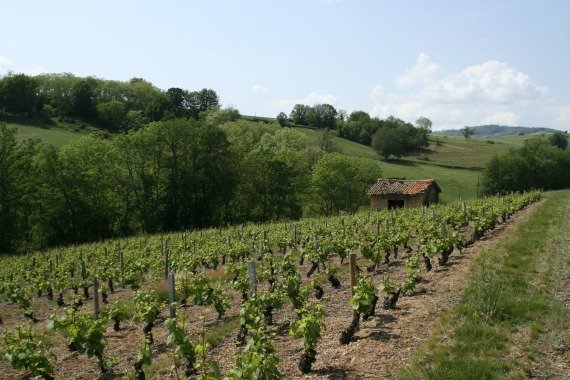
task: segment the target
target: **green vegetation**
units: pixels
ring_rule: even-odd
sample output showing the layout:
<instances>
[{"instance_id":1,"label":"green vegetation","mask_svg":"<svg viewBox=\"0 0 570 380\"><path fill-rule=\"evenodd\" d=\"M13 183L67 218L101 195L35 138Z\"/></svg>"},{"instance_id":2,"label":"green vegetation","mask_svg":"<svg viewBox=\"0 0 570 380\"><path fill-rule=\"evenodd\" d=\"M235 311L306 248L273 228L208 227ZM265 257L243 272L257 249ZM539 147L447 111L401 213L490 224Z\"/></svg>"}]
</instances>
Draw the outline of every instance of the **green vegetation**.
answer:
<instances>
[{"instance_id":1,"label":"green vegetation","mask_svg":"<svg viewBox=\"0 0 570 380\"><path fill-rule=\"evenodd\" d=\"M0 124L3 123L9 128L17 130L17 138L22 141L31 139L33 140L38 139L46 144L60 147L68 143L83 137L92 132L98 132L99 130L89 123L69 118L53 118L50 122L46 122L44 119L36 117L5 117L0 119Z\"/></svg>"},{"instance_id":2,"label":"green vegetation","mask_svg":"<svg viewBox=\"0 0 570 380\"><path fill-rule=\"evenodd\" d=\"M548 190L570 188L570 174L568 170L570 166L570 150L566 149L567 142L565 133L551 135L549 139L538 137L527 140L521 148L509 150L506 154L496 156L490 160L485 170L483 183L486 194L506 193L516 191L524 191L532 189L541 189Z\"/></svg>"},{"instance_id":3,"label":"green vegetation","mask_svg":"<svg viewBox=\"0 0 570 380\"><path fill-rule=\"evenodd\" d=\"M500 155L508 152L510 148L515 148L521 146L531 136L504 136L494 137L491 139L487 138L471 137L468 141L464 137L431 135L430 140L430 144L427 151L414 154L406 158L408 160L431 163L444 166L483 169L487 163L496 155Z\"/></svg>"},{"instance_id":4,"label":"green vegetation","mask_svg":"<svg viewBox=\"0 0 570 380\"><path fill-rule=\"evenodd\" d=\"M476 197L478 189L478 180L482 173L477 170L471 170L453 166L453 162L449 166L443 161L436 165L429 162L417 160L414 155L409 159L391 160L387 161L379 160L377 155L371 147L356 143L336 136L332 137L333 150L347 155L365 158L370 163L379 167L383 177L393 177L411 179L435 178L443 190L441 196L442 202L450 202L455 200ZM319 137L319 132L308 128L293 128L316 142ZM477 155L481 146L487 148L486 144L476 144L473 154ZM476 162L472 155L469 163ZM460 140L456 138L450 138L455 143ZM482 195L482 186L478 192ZM444 139L446 145L448 139ZM446 160L446 156L440 160ZM476 141L472 139L470 143Z\"/></svg>"},{"instance_id":5,"label":"green vegetation","mask_svg":"<svg viewBox=\"0 0 570 380\"><path fill-rule=\"evenodd\" d=\"M163 91L141 78L134 78L127 82L100 79L93 77L77 77L72 74L43 74L35 76L29 76L25 74L10 73L0 78L0 116L38 116L49 122L55 117L71 117L95 123L107 131L116 132L137 129L149 122L177 118L190 118L197 119L201 113L220 109L219 98L215 91L208 89L197 91L190 91L175 87Z\"/></svg>"},{"instance_id":6,"label":"green vegetation","mask_svg":"<svg viewBox=\"0 0 570 380\"><path fill-rule=\"evenodd\" d=\"M199 340L195 330L186 340L183 326L169 321L168 352L153 349L166 337L159 316L166 311L167 301L155 290L158 279L163 279L165 272L175 272L179 280L181 297L192 301L192 319L199 315L221 295L235 300L242 293L237 343L244 347L235 357L235 366L226 373L235 377L271 378L278 376L278 359L273 346L273 333L281 339L289 339L286 329L281 329L283 313L291 313L290 333L303 342L303 352L299 365L300 372L309 372L317 356L318 344L328 315L308 293L312 288L317 299L323 296L323 280L332 283L325 291L335 292L341 285L338 274L344 271L347 252L360 252L360 265L385 265L391 255L407 268L397 283L384 282L381 288L390 298L386 307L395 307L400 287L407 297L423 275L420 270L420 255L428 251L431 258L441 253L440 267L448 266L445 260L451 243L456 248L474 231L475 240L525 206L537 200L541 194L532 192L444 205L432 205L428 213L419 208L305 219L299 221L241 225L220 229L206 229L138 237L110 242L54 249L48 252L2 258L0 273L0 296L7 297L13 293L37 295L31 307L44 316L46 308L55 314L50 319L54 328L68 338L69 349L95 356L102 372L112 369L112 352L107 345L107 326L127 316L120 310L105 310L95 319L90 308L52 308L48 301L38 303L44 289L61 289L65 301L78 292L78 287L90 288L97 279L107 279L106 283L126 283L125 278L135 272L142 292L116 292L120 303L132 298L132 323L142 328L145 338L135 362L134 355L117 358L122 366L131 359L139 378L163 369L164 356L171 356L174 372L185 367L190 372L195 368L198 374L217 376L216 361L206 359L206 339L223 339L236 319L215 321L213 335L209 338L203 322ZM360 317L366 319L373 317L378 299L377 290L378 276L394 276L393 266L386 265L382 270L361 275L350 305L358 313L347 333L341 334L341 342L347 343L357 329ZM244 297L243 278L247 283L249 262L255 262L259 287ZM421 244L420 250L408 252L397 258L397 252L416 242ZM267 327L272 323L272 313L280 309L280 321L275 330ZM176 312L182 319L189 310L186 306ZM155 328L161 331L154 342L153 332ZM134 354L136 342L127 342ZM182 279L190 279L196 285L184 284ZM236 305L232 301L231 314L236 313ZM207 277L211 272L218 272L214 278ZM12 326L13 316L6 324ZM371 255L364 247L373 249ZM312 268L304 275L308 265Z\"/></svg>"},{"instance_id":7,"label":"green vegetation","mask_svg":"<svg viewBox=\"0 0 570 380\"><path fill-rule=\"evenodd\" d=\"M567 280L570 261L568 234L570 227L570 191L547 194L545 202L531 218L518 225L512 236L498 246L489 249L471 264L471 280L459 304L446 314L440 326L421 351L414 364L402 372L400 377L404 379L428 378L467 379L521 378L531 376L547 378L557 377L554 368L549 366L554 361L543 360L547 354L558 347L567 347L570 343L568 310L557 296ZM540 374L535 372L538 367Z\"/></svg>"},{"instance_id":8,"label":"green vegetation","mask_svg":"<svg viewBox=\"0 0 570 380\"><path fill-rule=\"evenodd\" d=\"M57 148L37 142L22 141L17 138L17 131L0 124L0 170L3 185L0 189L0 252L21 251L61 244L90 241L139 233L150 233L242 223L301 218L306 215L352 212L369 202L365 192L381 174L375 161L327 152L327 143L321 148L301 133L292 129L241 120L232 121L235 115L230 109L204 113L204 120L171 119L150 124L143 128L109 138L101 134L91 134ZM137 275L130 275L125 280L136 289ZM329 188L330 178L342 178L336 187ZM342 186L342 194L326 195Z\"/></svg>"},{"instance_id":9,"label":"green vegetation","mask_svg":"<svg viewBox=\"0 0 570 380\"><path fill-rule=\"evenodd\" d=\"M473 137L488 137L496 138L494 137L504 136L531 135L541 133L555 133L557 130L549 128L526 127L518 126L506 126L493 124L495 125L488 125L474 126L474 133ZM435 133L453 136L461 136L462 134L461 129L453 129L451 130L446 130Z\"/></svg>"}]
</instances>

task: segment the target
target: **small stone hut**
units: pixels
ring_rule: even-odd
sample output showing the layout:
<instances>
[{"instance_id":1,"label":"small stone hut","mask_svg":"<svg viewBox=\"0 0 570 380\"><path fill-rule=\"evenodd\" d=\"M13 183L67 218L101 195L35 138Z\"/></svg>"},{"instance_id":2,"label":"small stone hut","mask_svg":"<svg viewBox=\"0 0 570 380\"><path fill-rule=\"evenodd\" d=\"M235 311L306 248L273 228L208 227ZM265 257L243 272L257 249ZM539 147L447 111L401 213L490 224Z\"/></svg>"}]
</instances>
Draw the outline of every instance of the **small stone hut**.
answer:
<instances>
[{"instance_id":1,"label":"small stone hut","mask_svg":"<svg viewBox=\"0 0 570 380\"><path fill-rule=\"evenodd\" d=\"M434 179L416 180L388 179L379 179L368 192L371 202L371 209L376 211L401 207L409 207L425 205L439 202L439 195L441 189Z\"/></svg>"}]
</instances>

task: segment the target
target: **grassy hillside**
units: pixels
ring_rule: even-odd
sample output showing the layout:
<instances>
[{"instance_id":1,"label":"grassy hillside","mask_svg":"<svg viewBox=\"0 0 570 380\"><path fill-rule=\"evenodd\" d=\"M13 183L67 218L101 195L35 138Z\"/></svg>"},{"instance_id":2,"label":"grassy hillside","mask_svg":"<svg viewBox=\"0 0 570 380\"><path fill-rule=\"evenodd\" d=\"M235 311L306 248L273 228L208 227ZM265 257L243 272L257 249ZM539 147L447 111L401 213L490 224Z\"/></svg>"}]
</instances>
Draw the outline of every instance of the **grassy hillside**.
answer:
<instances>
[{"instance_id":1,"label":"grassy hillside","mask_svg":"<svg viewBox=\"0 0 570 380\"><path fill-rule=\"evenodd\" d=\"M499 125L483 125L472 127L474 131L474 136L481 137L486 137L505 136L523 134L551 133L557 132L557 130L555 129L539 127L506 126ZM462 133L460 129L452 129L436 132L446 135L462 136Z\"/></svg>"},{"instance_id":2,"label":"grassy hillside","mask_svg":"<svg viewBox=\"0 0 570 380\"><path fill-rule=\"evenodd\" d=\"M64 145L97 129L89 124L80 121L72 120L63 121L55 117L50 124L38 118L0 118L0 123L4 124L10 128L17 128L18 132L18 137L22 139L39 139L45 143L59 147Z\"/></svg>"},{"instance_id":3,"label":"grassy hillside","mask_svg":"<svg viewBox=\"0 0 570 380\"><path fill-rule=\"evenodd\" d=\"M434 163L451 164L445 161L445 157L437 158L437 152L429 156L432 159L426 163L416 158L384 161L379 159L374 150L370 147L353 142L337 137L333 137L333 146L336 151L346 154L366 158L379 165L385 177L397 177L411 179L434 178L442 188L441 198L443 202L447 202L461 198L468 198L475 197L477 193L477 186L478 180L481 174L481 170L477 170L462 168L453 168L434 164ZM316 140L319 132L314 130L303 128L296 128L302 133ZM473 161L474 163L478 154L475 150Z\"/></svg>"},{"instance_id":4,"label":"grassy hillside","mask_svg":"<svg viewBox=\"0 0 570 380\"><path fill-rule=\"evenodd\" d=\"M474 137L467 140L463 137L449 136L434 136L430 137L430 146L426 152L413 155L409 159L416 161L428 161L436 164L474 168L484 168L485 164L495 155L505 153L511 148L520 146L530 137L526 135L524 136L504 136L489 138L482 138Z\"/></svg>"}]
</instances>

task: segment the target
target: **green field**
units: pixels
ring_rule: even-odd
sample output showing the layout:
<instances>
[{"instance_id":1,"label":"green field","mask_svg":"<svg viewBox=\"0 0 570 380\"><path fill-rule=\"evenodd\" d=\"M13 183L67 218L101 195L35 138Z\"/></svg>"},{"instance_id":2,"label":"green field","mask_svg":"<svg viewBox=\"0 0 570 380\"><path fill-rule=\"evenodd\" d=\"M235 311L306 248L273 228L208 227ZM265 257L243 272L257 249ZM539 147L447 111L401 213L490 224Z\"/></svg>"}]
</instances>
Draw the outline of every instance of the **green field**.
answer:
<instances>
[{"instance_id":1,"label":"green field","mask_svg":"<svg viewBox=\"0 0 570 380\"><path fill-rule=\"evenodd\" d=\"M0 119L0 124L4 124L10 128L16 128L18 131L18 137L23 140L28 139L38 139L45 143L58 147L62 146L78 138L86 135L96 129L89 125L82 122L67 123L61 122L56 119L49 124L36 119L17 118L19 119Z\"/></svg>"},{"instance_id":2,"label":"green field","mask_svg":"<svg viewBox=\"0 0 570 380\"><path fill-rule=\"evenodd\" d=\"M529 135L521 136L502 136L489 138L483 137L473 137L468 140L462 137L448 136L430 136L430 143L427 152L415 154L408 158L415 161L423 161L432 162L436 164L474 168L483 168L488 161L495 155L507 153L510 148L515 148L521 146L526 140L532 137Z\"/></svg>"},{"instance_id":3,"label":"green field","mask_svg":"<svg viewBox=\"0 0 570 380\"><path fill-rule=\"evenodd\" d=\"M333 139L333 146L336 151L349 155L366 158L378 164L382 170L384 177L394 177L410 179L421 179L432 178L436 180L442 189L441 198L442 202L448 202L462 198L471 198L477 196L477 184L480 179L481 174L481 170L477 170L462 168L448 167L434 164L433 161L423 161L411 159L390 160L388 161L381 160L372 148L364 145L360 144L335 136ZM295 128L304 134L316 140L319 132L311 129L303 128ZM472 160L475 161L478 154L476 151ZM445 164L441 159L437 164Z\"/></svg>"}]
</instances>

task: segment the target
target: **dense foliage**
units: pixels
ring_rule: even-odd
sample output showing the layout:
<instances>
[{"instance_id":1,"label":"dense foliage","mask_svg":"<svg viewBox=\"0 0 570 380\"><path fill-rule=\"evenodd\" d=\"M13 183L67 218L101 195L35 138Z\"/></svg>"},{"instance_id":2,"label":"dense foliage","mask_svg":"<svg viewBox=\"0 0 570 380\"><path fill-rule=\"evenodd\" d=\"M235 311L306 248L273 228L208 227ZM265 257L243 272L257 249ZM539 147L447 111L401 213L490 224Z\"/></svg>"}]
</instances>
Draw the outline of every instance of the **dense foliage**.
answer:
<instances>
[{"instance_id":1,"label":"dense foliage","mask_svg":"<svg viewBox=\"0 0 570 380\"><path fill-rule=\"evenodd\" d=\"M418 151L428 146L428 135L431 131L432 123L428 118L420 117L416 122L416 126L397 118L390 116L385 119L373 118L366 112L358 110L347 116L345 111L338 111L330 104L319 104L312 106L296 104L290 113L289 118L282 111L277 117L279 125L283 127L288 125L289 121L296 125L307 126L315 128L335 131L341 137L365 145L371 146L377 151L379 155L387 159L391 156L398 157Z\"/></svg>"},{"instance_id":2,"label":"dense foliage","mask_svg":"<svg viewBox=\"0 0 570 380\"><path fill-rule=\"evenodd\" d=\"M220 108L219 98L215 91L208 89L190 91L175 87L163 91L141 78L134 78L127 82L100 79L93 77L77 77L72 74L43 74L35 76L9 73L0 79L0 114L5 113L21 115L41 115L48 121L53 117L74 117L96 121L103 128L110 131L127 130L140 127L141 122L155 121L173 118L197 118L201 112Z\"/></svg>"},{"instance_id":3,"label":"dense foliage","mask_svg":"<svg viewBox=\"0 0 570 380\"><path fill-rule=\"evenodd\" d=\"M310 214L335 214L343 211L352 212L367 201L365 191L380 175L378 165L358 158L327 153L300 132L272 124L264 124L234 119L231 109L201 113L203 120L171 119L153 123L109 139L99 134L88 135L58 149L37 142L19 141L15 131L0 124L0 252L21 251L48 246L83 242L134 234L208 227L252 221L291 220Z\"/></svg>"},{"instance_id":4,"label":"dense foliage","mask_svg":"<svg viewBox=\"0 0 570 380\"><path fill-rule=\"evenodd\" d=\"M523 191L533 189L542 189L546 190L570 188L570 150L563 148L566 136L563 132L553 137L547 138L537 137L527 140L521 148L511 150L503 156L495 156L487 165L484 173L483 184L486 194L502 194L514 191Z\"/></svg>"}]
</instances>

